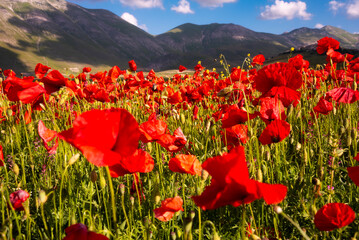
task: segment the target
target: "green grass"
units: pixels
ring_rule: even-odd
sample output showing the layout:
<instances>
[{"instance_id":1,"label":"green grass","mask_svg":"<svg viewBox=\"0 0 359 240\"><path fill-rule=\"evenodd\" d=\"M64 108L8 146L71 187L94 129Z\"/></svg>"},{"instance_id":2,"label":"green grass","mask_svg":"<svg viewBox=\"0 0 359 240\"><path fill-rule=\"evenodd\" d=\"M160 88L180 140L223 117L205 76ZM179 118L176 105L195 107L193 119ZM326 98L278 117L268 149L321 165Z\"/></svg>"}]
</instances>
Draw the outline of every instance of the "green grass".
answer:
<instances>
[{"instance_id":1,"label":"green grass","mask_svg":"<svg viewBox=\"0 0 359 240\"><path fill-rule=\"evenodd\" d=\"M207 211L200 210L189 197L201 194L205 186L210 184L211 178L204 179L200 177L170 172L167 163L174 155L168 152L157 143L145 144L144 148L150 153L155 162L154 171L140 175L146 200L140 201L137 195L129 193L134 179L132 175L116 178L110 178L106 167L97 167L89 163L82 154L71 166L68 161L80 151L61 140L55 155L48 155L37 133L38 120L42 120L48 128L59 132L72 126L71 113L75 111L80 113L94 109L103 109L112 107L127 109L140 124L147 120L151 110L146 107L146 93L140 90L121 99L115 103L88 102L84 100L79 100L62 89L59 94L54 94L49 102L43 106L44 110L32 112L32 122L25 125L24 114L31 106L20 104L19 115L11 116L8 106L15 104L8 101L5 96L0 95L0 100L6 120L0 124L0 144L4 147L5 166L0 168L0 210L0 233L3 239L63 239L65 235L64 228L76 223L84 223L92 231L103 234L112 239L175 239L191 239L186 236L191 234L194 239L211 239L215 233L222 239L247 239L246 232L249 224L255 235L262 237L275 237L285 239L301 239L300 233L288 220L274 212L273 207L260 200L237 208L229 206ZM359 212L358 187L352 183L347 174L346 167L355 165L353 158L358 153L358 102L351 104L338 104L330 115L313 118L309 115L320 97L324 95L331 82L322 82L321 89L314 92L308 88L303 88L300 103L286 112L291 128L290 136L280 143L264 146L260 144L258 138L265 126L259 117L247 122L250 140L245 144L246 156L250 177L268 183L279 183L288 186L287 198L279 205L288 216L302 227L311 239L349 239L357 233L359 224L358 220L343 229L326 232L321 232L314 227L313 218L317 209L330 202L340 202L349 204L355 212ZM201 163L211 157L218 156L229 151L220 138L221 122L215 122L212 115L218 108L219 104L235 104L236 100L207 97L202 101L209 107L212 103L214 108L204 108L199 104L198 120L193 120L193 106L186 110L179 109L175 112L173 106L165 102L159 107L161 118L165 120L171 133L180 126L189 141L185 149L198 158ZM184 199L183 212L179 212L168 222L160 222L154 216L153 210L161 205L159 201L178 195ZM8 207L9 195L19 188L28 191L32 195L25 204L25 211L17 212ZM316 195L315 185L311 182L315 178L320 180L320 196ZM159 73L158 75L169 76L175 74L177 70ZM249 102L246 108L252 111L260 109ZM154 97L166 96L166 91L154 93ZM170 85L177 90L180 86ZM39 196L45 192L46 198ZM124 191L119 190L124 186Z\"/></svg>"}]
</instances>

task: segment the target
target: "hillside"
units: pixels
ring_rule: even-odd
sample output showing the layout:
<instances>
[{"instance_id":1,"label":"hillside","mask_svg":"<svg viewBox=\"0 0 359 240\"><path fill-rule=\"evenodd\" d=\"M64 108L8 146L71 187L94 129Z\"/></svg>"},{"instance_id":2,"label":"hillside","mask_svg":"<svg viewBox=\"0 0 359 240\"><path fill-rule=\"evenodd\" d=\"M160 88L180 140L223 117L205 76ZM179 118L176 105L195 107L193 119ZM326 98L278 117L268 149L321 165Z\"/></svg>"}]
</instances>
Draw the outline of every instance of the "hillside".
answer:
<instances>
[{"instance_id":1,"label":"hillside","mask_svg":"<svg viewBox=\"0 0 359 240\"><path fill-rule=\"evenodd\" d=\"M187 23L174 28L167 32L156 36L151 35L139 28L125 21L110 11L104 10L90 10L64 0L1 0L0 5L0 67L4 69L11 68L19 72L32 72L36 64L40 62L65 72L75 72L85 66L90 66L95 70L104 70L114 65L126 68L129 60L134 59L139 67L139 69L148 70L152 68L157 70L175 69L181 64L191 68L200 60L206 67L219 67L217 59L223 53L231 66L240 65L249 52L252 56L261 53L268 59L286 51L292 47L298 48L316 43L317 40L325 36L333 37L340 41L343 48L354 49L359 47L359 36L331 26L326 26L320 29L301 28L279 35L256 32L235 24L218 24L198 25Z\"/></svg>"}]
</instances>

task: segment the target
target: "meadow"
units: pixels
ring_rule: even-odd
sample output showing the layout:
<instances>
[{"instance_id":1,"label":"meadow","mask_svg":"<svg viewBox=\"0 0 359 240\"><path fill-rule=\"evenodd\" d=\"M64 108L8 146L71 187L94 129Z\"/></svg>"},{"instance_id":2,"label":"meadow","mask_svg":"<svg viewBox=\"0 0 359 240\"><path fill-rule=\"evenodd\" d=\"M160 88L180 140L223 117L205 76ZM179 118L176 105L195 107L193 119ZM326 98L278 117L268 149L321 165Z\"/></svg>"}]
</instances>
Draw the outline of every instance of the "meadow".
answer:
<instances>
[{"instance_id":1,"label":"meadow","mask_svg":"<svg viewBox=\"0 0 359 240\"><path fill-rule=\"evenodd\" d=\"M93 73L88 66L77 76L64 77L62 73L40 63L36 66L34 77L22 77L9 69L2 69L0 100L0 234L2 239L185 239L357 239L359 220L355 217L359 210L358 99L359 57L338 52L339 41L326 37L318 40L317 53L327 55L327 63L313 68L301 55L292 56L285 62L266 65L263 55L248 56L241 66L229 66L221 55L222 69L208 69L199 62L189 75L181 65L176 73L169 77L158 76L153 70L145 74L138 70L133 59L125 69L115 66L108 71Z\"/></svg>"}]
</instances>

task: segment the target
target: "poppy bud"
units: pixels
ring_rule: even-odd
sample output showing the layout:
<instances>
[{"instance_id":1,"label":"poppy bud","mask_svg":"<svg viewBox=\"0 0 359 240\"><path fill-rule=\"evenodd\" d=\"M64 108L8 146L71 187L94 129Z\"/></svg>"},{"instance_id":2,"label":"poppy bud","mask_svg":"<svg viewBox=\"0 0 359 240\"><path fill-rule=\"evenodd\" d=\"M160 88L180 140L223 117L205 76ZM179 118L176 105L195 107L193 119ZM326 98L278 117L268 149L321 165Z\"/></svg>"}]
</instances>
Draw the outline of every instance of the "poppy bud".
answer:
<instances>
[{"instance_id":1,"label":"poppy bud","mask_svg":"<svg viewBox=\"0 0 359 240\"><path fill-rule=\"evenodd\" d=\"M13 171L17 177L19 174L19 167L15 162L13 166Z\"/></svg>"},{"instance_id":2,"label":"poppy bud","mask_svg":"<svg viewBox=\"0 0 359 240\"><path fill-rule=\"evenodd\" d=\"M251 240L261 240L261 238L254 234L251 234L250 238L251 236Z\"/></svg>"},{"instance_id":3,"label":"poppy bud","mask_svg":"<svg viewBox=\"0 0 359 240\"><path fill-rule=\"evenodd\" d=\"M135 200L133 196L131 196L130 199L131 206L134 206L134 200Z\"/></svg>"},{"instance_id":4,"label":"poppy bud","mask_svg":"<svg viewBox=\"0 0 359 240\"><path fill-rule=\"evenodd\" d=\"M215 232L214 233L212 237L212 240L220 240L221 239L218 234L219 233Z\"/></svg>"},{"instance_id":5,"label":"poppy bud","mask_svg":"<svg viewBox=\"0 0 359 240\"><path fill-rule=\"evenodd\" d=\"M296 149L298 152L301 148L301 144L298 142L296 145Z\"/></svg>"},{"instance_id":6,"label":"poppy bud","mask_svg":"<svg viewBox=\"0 0 359 240\"><path fill-rule=\"evenodd\" d=\"M170 236L171 234L171 239L174 240L178 239L177 238L176 233L175 232L171 232Z\"/></svg>"},{"instance_id":7,"label":"poppy bud","mask_svg":"<svg viewBox=\"0 0 359 240\"><path fill-rule=\"evenodd\" d=\"M204 169L202 169L202 173L201 177L204 182L208 177L209 175L208 171L207 171Z\"/></svg>"},{"instance_id":8,"label":"poppy bud","mask_svg":"<svg viewBox=\"0 0 359 240\"><path fill-rule=\"evenodd\" d=\"M233 86L231 85L227 87L220 90L217 94L218 97L229 97L233 90Z\"/></svg>"},{"instance_id":9,"label":"poppy bud","mask_svg":"<svg viewBox=\"0 0 359 240\"><path fill-rule=\"evenodd\" d=\"M259 168L257 172L257 180L258 182L262 182L263 180L263 174L261 168Z\"/></svg>"},{"instance_id":10,"label":"poppy bud","mask_svg":"<svg viewBox=\"0 0 359 240\"><path fill-rule=\"evenodd\" d=\"M40 204L44 204L47 200L48 198L45 191L44 190L40 190L39 195L39 202Z\"/></svg>"},{"instance_id":11,"label":"poppy bud","mask_svg":"<svg viewBox=\"0 0 359 240\"><path fill-rule=\"evenodd\" d=\"M102 176L100 176L100 187L102 190L105 186L106 188L106 181L104 177Z\"/></svg>"},{"instance_id":12,"label":"poppy bud","mask_svg":"<svg viewBox=\"0 0 359 240\"><path fill-rule=\"evenodd\" d=\"M6 110L6 114L9 119L11 117L13 113L12 109L9 108Z\"/></svg>"},{"instance_id":13,"label":"poppy bud","mask_svg":"<svg viewBox=\"0 0 359 240\"><path fill-rule=\"evenodd\" d=\"M98 176L95 170L93 170L92 172L91 170L90 176L90 180L94 183L97 181L98 177Z\"/></svg>"},{"instance_id":14,"label":"poppy bud","mask_svg":"<svg viewBox=\"0 0 359 240\"><path fill-rule=\"evenodd\" d=\"M274 212L278 214L281 214L283 211L281 207L277 205L276 204L273 208Z\"/></svg>"},{"instance_id":15,"label":"poppy bud","mask_svg":"<svg viewBox=\"0 0 359 240\"><path fill-rule=\"evenodd\" d=\"M181 123L184 124L185 124L186 120L186 119L183 113L180 114Z\"/></svg>"},{"instance_id":16,"label":"poppy bud","mask_svg":"<svg viewBox=\"0 0 359 240\"><path fill-rule=\"evenodd\" d=\"M312 184L317 185L315 186L319 186L321 182L320 181L318 178L313 178L312 180Z\"/></svg>"},{"instance_id":17,"label":"poppy bud","mask_svg":"<svg viewBox=\"0 0 359 240\"><path fill-rule=\"evenodd\" d=\"M77 154L73 155L68 162L69 165L71 166L72 165L79 159L80 155L78 152Z\"/></svg>"},{"instance_id":18,"label":"poppy bud","mask_svg":"<svg viewBox=\"0 0 359 240\"><path fill-rule=\"evenodd\" d=\"M193 221L191 217L188 217L184 219L184 239L188 240L192 240L192 227Z\"/></svg>"},{"instance_id":19,"label":"poppy bud","mask_svg":"<svg viewBox=\"0 0 359 240\"><path fill-rule=\"evenodd\" d=\"M119 187L121 195L124 195L125 193L125 185L124 184L120 184Z\"/></svg>"}]
</instances>

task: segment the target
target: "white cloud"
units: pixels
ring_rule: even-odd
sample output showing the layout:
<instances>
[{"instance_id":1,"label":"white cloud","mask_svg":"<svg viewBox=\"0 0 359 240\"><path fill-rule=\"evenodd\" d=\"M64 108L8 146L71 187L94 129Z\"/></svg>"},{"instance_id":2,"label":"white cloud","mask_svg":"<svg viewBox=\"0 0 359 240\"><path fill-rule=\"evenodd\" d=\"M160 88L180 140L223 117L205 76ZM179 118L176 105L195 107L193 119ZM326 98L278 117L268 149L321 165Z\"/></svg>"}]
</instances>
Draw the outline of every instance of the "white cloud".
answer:
<instances>
[{"instance_id":1,"label":"white cloud","mask_svg":"<svg viewBox=\"0 0 359 240\"><path fill-rule=\"evenodd\" d=\"M138 24L138 20L131 14L127 12L126 12L121 15L121 17L122 19L146 31L147 31L147 26L145 24L141 25Z\"/></svg>"},{"instance_id":2,"label":"white cloud","mask_svg":"<svg viewBox=\"0 0 359 240\"><path fill-rule=\"evenodd\" d=\"M345 3L339 2L334 0L329 2L330 10L334 12L335 14L341 7L342 9L345 5Z\"/></svg>"},{"instance_id":3,"label":"white cloud","mask_svg":"<svg viewBox=\"0 0 359 240\"><path fill-rule=\"evenodd\" d=\"M157 7L163 9L163 5L162 0L119 0L122 4L128 6L136 8L155 8Z\"/></svg>"},{"instance_id":4,"label":"white cloud","mask_svg":"<svg viewBox=\"0 0 359 240\"><path fill-rule=\"evenodd\" d=\"M269 5L265 6L265 11L260 14L260 16L264 19L275 19L286 18L287 20L291 20L295 18L300 18L305 20L309 20L311 18L312 14L308 13L306 10L307 7L305 2L299 1L286 2L282 0L275 0L274 4L269 6Z\"/></svg>"},{"instance_id":5,"label":"white cloud","mask_svg":"<svg viewBox=\"0 0 359 240\"><path fill-rule=\"evenodd\" d=\"M359 18L359 0L356 0L347 5L347 13L350 18Z\"/></svg>"},{"instance_id":6,"label":"white cloud","mask_svg":"<svg viewBox=\"0 0 359 240\"><path fill-rule=\"evenodd\" d=\"M324 27L324 25L320 23L318 23L315 25L316 26L314 27L319 29Z\"/></svg>"},{"instance_id":7,"label":"white cloud","mask_svg":"<svg viewBox=\"0 0 359 240\"><path fill-rule=\"evenodd\" d=\"M189 14L193 14L194 12L190 7L190 3L186 0L181 0L178 2L178 6L174 6L170 9L177 12L178 13Z\"/></svg>"},{"instance_id":8,"label":"white cloud","mask_svg":"<svg viewBox=\"0 0 359 240\"><path fill-rule=\"evenodd\" d=\"M222 7L224 3L232 3L238 1L236 0L193 0L195 1L201 5L201 6L206 7L216 8L217 7Z\"/></svg>"}]
</instances>

